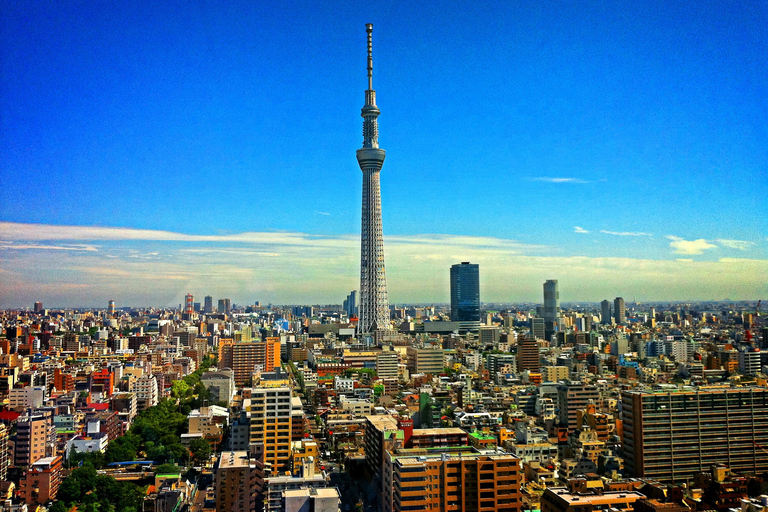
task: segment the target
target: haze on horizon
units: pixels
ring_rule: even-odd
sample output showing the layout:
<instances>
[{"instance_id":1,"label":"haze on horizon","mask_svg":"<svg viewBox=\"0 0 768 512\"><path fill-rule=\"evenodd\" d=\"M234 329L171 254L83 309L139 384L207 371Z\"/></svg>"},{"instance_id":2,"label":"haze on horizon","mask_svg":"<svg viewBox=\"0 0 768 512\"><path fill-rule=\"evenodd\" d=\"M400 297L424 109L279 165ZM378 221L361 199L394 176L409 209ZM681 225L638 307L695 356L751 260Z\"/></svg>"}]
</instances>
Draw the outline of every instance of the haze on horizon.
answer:
<instances>
[{"instance_id":1,"label":"haze on horizon","mask_svg":"<svg viewBox=\"0 0 768 512\"><path fill-rule=\"evenodd\" d=\"M768 66L768 7L743 0L726 4L687 1L673 5L546 2L534 5L482 6L473 3L361 6L353 1L311 8L300 2L196 4L181 10L163 1L142 6L20 3L4 7L0 115L0 308L27 307L39 299L47 306L104 306L109 298L121 305L178 305L186 292L245 303L338 303L359 284L360 171L357 165L365 75L365 22L374 23L374 86L378 95L380 140L388 155L381 177L386 261L390 302L448 302L448 268L461 260L480 264L482 302L540 302L544 280L559 279L562 302L596 301L617 296L645 301L768 299L768 97L764 73Z\"/></svg>"}]
</instances>

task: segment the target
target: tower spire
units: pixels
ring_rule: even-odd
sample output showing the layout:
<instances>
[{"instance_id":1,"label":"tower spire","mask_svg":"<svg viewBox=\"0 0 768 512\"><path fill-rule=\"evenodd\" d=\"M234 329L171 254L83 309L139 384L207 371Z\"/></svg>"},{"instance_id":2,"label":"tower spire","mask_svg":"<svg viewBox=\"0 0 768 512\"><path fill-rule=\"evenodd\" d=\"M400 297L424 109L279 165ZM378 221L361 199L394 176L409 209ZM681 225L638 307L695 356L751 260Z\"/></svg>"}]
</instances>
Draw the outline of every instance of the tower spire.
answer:
<instances>
[{"instance_id":1,"label":"tower spire","mask_svg":"<svg viewBox=\"0 0 768 512\"><path fill-rule=\"evenodd\" d=\"M367 38L367 45L368 57L367 61L368 85L368 90L373 90L372 83L372 72L373 68L372 53L372 29L373 25L369 23L370 24L366 24Z\"/></svg>"},{"instance_id":2,"label":"tower spire","mask_svg":"<svg viewBox=\"0 0 768 512\"><path fill-rule=\"evenodd\" d=\"M363 146L355 153L363 176L361 237L361 271L358 333L363 334L389 329L389 312L384 259L380 188L380 173L385 157L385 151L379 148L377 117L381 114L376 104L376 94L372 86L372 24L366 24L367 40L367 60L368 88L365 92L365 104L361 110L363 120Z\"/></svg>"}]
</instances>

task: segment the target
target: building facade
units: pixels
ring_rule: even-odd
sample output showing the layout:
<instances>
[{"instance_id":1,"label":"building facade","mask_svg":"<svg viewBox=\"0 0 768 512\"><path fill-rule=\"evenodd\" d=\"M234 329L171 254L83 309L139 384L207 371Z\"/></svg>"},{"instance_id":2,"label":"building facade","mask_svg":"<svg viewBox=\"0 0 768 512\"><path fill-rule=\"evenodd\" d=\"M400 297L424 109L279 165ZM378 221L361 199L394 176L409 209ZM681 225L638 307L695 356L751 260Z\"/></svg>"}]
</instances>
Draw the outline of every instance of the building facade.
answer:
<instances>
[{"instance_id":1,"label":"building facade","mask_svg":"<svg viewBox=\"0 0 768 512\"><path fill-rule=\"evenodd\" d=\"M463 263L452 265L450 272L451 320L461 322L480 322L480 297L479 274L479 265L468 262L461 262Z\"/></svg>"},{"instance_id":2,"label":"building facade","mask_svg":"<svg viewBox=\"0 0 768 512\"><path fill-rule=\"evenodd\" d=\"M629 474L636 477L654 478L663 481L684 481L700 471L707 471L713 464L727 464L733 471L760 475L768 470L768 456L761 447L768 447L768 388L714 388L697 390L685 390L670 392L622 391L623 452L625 467Z\"/></svg>"}]
</instances>

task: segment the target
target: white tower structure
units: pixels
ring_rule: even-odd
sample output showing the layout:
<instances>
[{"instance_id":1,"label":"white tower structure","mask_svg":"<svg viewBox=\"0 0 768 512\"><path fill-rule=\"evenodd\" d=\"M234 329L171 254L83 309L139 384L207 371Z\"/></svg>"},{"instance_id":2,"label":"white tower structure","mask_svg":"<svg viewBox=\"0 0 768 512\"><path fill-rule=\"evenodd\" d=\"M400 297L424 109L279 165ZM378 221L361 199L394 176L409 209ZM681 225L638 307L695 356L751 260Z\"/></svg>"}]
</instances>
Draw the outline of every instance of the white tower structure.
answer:
<instances>
[{"instance_id":1,"label":"white tower structure","mask_svg":"<svg viewBox=\"0 0 768 512\"><path fill-rule=\"evenodd\" d=\"M364 119L363 128L363 147L357 151L357 159L363 175L362 200L361 253L361 271L358 333L362 334L389 329L389 310L384 259L380 188L380 173L385 157L385 151L379 148L377 118L381 112L376 105L376 94L372 86L372 24L367 24L368 54L367 66L368 78L368 88L365 92L365 104L361 111L361 115Z\"/></svg>"}]
</instances>

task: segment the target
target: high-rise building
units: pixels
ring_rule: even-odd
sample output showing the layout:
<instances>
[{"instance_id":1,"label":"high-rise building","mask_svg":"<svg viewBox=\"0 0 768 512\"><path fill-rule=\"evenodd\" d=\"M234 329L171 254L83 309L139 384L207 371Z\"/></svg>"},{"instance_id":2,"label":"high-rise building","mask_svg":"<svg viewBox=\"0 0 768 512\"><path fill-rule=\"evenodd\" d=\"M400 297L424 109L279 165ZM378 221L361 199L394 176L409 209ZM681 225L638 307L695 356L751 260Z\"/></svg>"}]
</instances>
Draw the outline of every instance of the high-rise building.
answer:
<instances>
[{"instance_id":1,"label":"high-rise building","mask_svg":"<svg viewBox=\"0 0 768 512\"><path fill-rule=\"evenodd\" d=\"M394 380L398 380L399 370L399 357L397 352L393 351L387 351L376 354L376 370L377 378L385 380L387 379Z\"/></svg>"},{"instance_id":2,"label":"high-rise building","mask_svg":"<svg viewBox=\"0 0 768 512\"><path fill-rule=\"evenodd\" d=\"M450 270L451 320L461 322L480 322L479 265L466 262L453 265Z\"/></svg>"},{"instance_id":3,"label":"high-rise building","mask_svg":"<svg viewBox=\"0 0 768 512\"><path fill-rule=\"evenodd\" d=\"M612 315L611 311L611 303L607 300L603 300L601 303L601 324L610 324Z\"/></svg>"},{"instance_id":4,"label":"high-rise building","mask_svg":"<svg viewBox=\"0 0 768 512\"><path fill-rule=\"evenodd\" d=\"M267 387L258 386L251 389L251 402L250 443L259 443L264 445L264 463L274 472L281 471L286 468L290 458L292 430L292 391L289 386Z\"/></svg>"},{"instance_id":5,"label":"high-rise building","mask_svg":"<svg viewBox=\"0 0 768 512\"><path fill-rule=\"evenodd\" d=\"M249 457L248 451L225 451L221 455L216 466L214 478L214 483L216 502L216 510L224 512L255 512L263 510L263 498L264 474L262 462L253 457Z\"/></svg>"},{"instance_id":6,"label":"high-rise building","mask_svg":"<svg viewBox=\"0 0 768 512\"><path fill-rule=\"evenodd\" d=\"M517 364L518 373L526 370L536 372L540 371L541 366L539 344L535 339L528 338L518 341Z\"/></svg>"},{"instance_id":7,"label":"high-rise building","mask_svg":"<svg viewBox=\"0 0 768 512\"><path fill-rule=\"evenodd\" d=\"M363 147L357 151L356 156L363 175L362 200L361 249L361 272L358 332L365 333L389 329L389 313L384 256L380 188L380 173L385 157L385 151L379 147L377 118L380 112L376 104L376 93L372 85L372 24L367 24L368 50L368 88L365 92L365 104L360 114L364 118L363 129Z\"/></svg>"},{"instance_id":8,"label":"high-rise building","mask_svg":"<svg viewBox=\"0 0 768 512\"><path fill-rule=\"evenodd\" d=\"M18 418L17 423L17 429L15 447L15 466L30 466L40 459L49 456L55 455L56 430L54 426L50 412L46 414L35 414L28 416Z\"/></svg>"},{"instance_id":9,"label":"high-rise building","mask_svg":"<svg viewBox=\"0 0 768 512\"><path fill-rule=\"evenodd\" d=\"M626 323L626 312L624 299L622 297L618 297L614 299L614 306L613 311L615 323L618 325L622 325Z\"/></svg>"},{"instance_id":10,"label":"high-rise building","mask_svg":"<svg viewBox=\"0 0 768 512\"><path fill-rule=\"evenodd\" d=\"M714 464L727 464L732 471L759 475L768 471L768 458L764 450L768 443L768 402L768 388L736 388L688 389L665 392L653 391L622 391L621 396L621 419L623 423L623 436L622 443L625 468L629 476L656 479L662 481L686 481L697 472L706 471Z\"/></svg>"},{"instance_id":11,"label":"high-rise building","mask_svg":"<svg viewBox=\"0 0 768 512\"><path fill-rule=\"evenodd\" d=\"M531 318L531 332L535 340L536 339L545 339L545 322L543 318L539 318L533 317L535 318Z\"/></svg>"},{"instance_id":12,"label":"high-rise building","mask_svg":"<svg viewBox=\"0 0 768 512\"><path fill-rule=\"evenodd\" d=\"M548 280L543 284L544 307L542 316L545 322L545 335L548 339L555 330L560 313L560 300L557 280Z\"/></svg>"},{"instance_id":13,"label":"high-rise building","mask_svg":"<svg viewBox=\"0 0 768 512\"><path fill-rule=\"evenodd\" d=\"M34 311L35 313L39 313L43 312L43 303L41 302L35 302L34 305Z\"/></svg>"},{"instance_id":14,"label":"high-rise building","mask_svg":"<svg viewBox=\"0 0 768 512\"><path fill-rule=\"evenodd\" d=\"M353 289L343 302L343 308L348 317L356 316L358 312L357 297L357 291Z\"/></svg>"},{"instance_id":15,"label":"high-rise building","mask_svg":"<svg viewBox=\"0 0 768 512\"><path fill-rule=\"evenodd\" d=\"M220 314L229 314L231 310L231 303L230 299L219 299L218 301L218 305L217 312Z\"/></svg>"},{"instance_id":16,"label":"high-rise building","mask_svg":"<svg viewBox=\"0 0 768 512\"><path fill-rule=\"evenodd\" d=\"M115 300L109 300L108 303L108 307L107 312L109 316L114 316L116 312Z\"/></svg>"},{"instance_id":17,"label":"high-rise building","mask_svg":"<svg viewBox=\"0 0 768 512\"><path fill-rule=\"evenodd\" d=\"M213 300L212 296L207 295L209 296L205 296L204 301L204 307L203 312L209 314L213 312Z\"/></svg>"}]
</instances>

